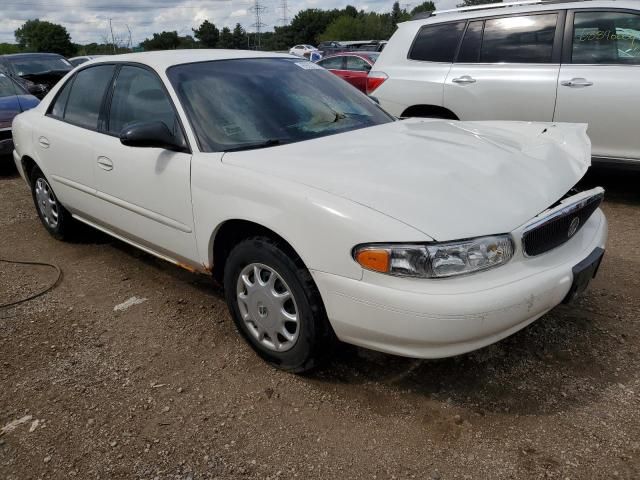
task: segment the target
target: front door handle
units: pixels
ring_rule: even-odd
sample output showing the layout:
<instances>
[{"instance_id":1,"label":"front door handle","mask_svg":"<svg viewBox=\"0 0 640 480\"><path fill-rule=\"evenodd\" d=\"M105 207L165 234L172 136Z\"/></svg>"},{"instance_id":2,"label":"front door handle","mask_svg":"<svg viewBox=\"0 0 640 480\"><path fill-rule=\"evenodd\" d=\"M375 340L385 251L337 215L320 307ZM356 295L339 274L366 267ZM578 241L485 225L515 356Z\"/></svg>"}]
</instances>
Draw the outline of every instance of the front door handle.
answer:
<instances>
[{"instance_id":1,"label":"front door handle","mask_svg":"<svg viewBox=\"0 0 640 480\"><path fill-rule=\"evenodd\" d=\"M468 75L464 75L464 76L459 77L452 80L453 83L462 84L468 84L475 83L476 81L477 80Z\"/></svg>"},{"instance_id":2,"label":"front door handle","mask_svg":"<svg viewBox=\"0 0 640 480\"><path fill-rule=\"evenodd\" d=\"M50 144L47 138L43 136L40 136L38 140L39 145L43 148L49 148Z\"/></svg>"},{"instance_id":3,"label":"front door handle","mask_svg":"<svg viewBox=\"0 0 640 480\"><path fill-rule=\"evenodd\" d=\"M111 171L113 168L113 162L108 158L103 156L99 156L97 162L99 167L106 171Z\"/></svg>"},{"instance_id":4,"label":"front door handle","mask_svg":"<svg viewBox=\"0 0 640 480\"><path fill-rule=\"evenodd\" d=\"M561 84L563 86L578 88L591 86L595 83L589 81L584 78L573 78L573 79L566 81L562 81Z\"/></svg>"}]
</instances>

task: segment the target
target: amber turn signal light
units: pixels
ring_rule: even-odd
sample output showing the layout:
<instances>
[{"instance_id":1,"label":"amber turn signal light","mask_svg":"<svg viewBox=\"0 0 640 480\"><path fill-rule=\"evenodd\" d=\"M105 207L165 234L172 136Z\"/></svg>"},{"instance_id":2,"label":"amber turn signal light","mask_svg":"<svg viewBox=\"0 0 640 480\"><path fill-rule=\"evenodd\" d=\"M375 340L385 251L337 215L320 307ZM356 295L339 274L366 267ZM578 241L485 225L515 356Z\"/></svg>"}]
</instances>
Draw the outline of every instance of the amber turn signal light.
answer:
<instances>
[{"instance_id":1,"label":"amber turn signal light","mask_svg":"<svg viewBox=\"0 0 640 480\"><path fill-rule=\"evenodd\" d=\"M390 255L389 251L381 249L368 249L370 248L357 251L355 255L355 260L364 268L375 271L385 273L389 271L390 259Z\"/></svg>"}]
</instances>

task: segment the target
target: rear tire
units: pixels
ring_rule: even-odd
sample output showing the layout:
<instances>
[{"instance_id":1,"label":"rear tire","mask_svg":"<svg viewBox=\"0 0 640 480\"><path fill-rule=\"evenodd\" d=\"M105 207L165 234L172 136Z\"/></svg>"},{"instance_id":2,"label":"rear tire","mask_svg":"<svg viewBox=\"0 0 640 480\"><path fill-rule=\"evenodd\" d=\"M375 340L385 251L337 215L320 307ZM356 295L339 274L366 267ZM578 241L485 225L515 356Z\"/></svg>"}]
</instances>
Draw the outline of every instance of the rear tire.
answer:
<instances>
[{"instance_id":1,"label":"rear tire","mask_svg":"<svg viewBox=\"0 0 640 480\"><path fill-rule=\"evenodd\" d=\"M335 344L335 336L328 321L322 300L310 274L299 258L283 245L269 237L259 236L242 241L234 247L227 258L224 271L224 290L228 307L238 330L259 356L277 368L294 373L305 372L319 365L327 356Z\"/></svg>"},{"instance_id":2,"label":"rear tire","mask_svg":"<svg viewBox=\"0 0 640 480\"><path fill-rule=\"evenodd\" d=\"M66 241L71 240L76 237L78 227L78 223L57 199L48 181L40 169L34 165L30 175L32 195L37 212L42 224L51 235L56 239Z\"/></svg>"}]
</instances>

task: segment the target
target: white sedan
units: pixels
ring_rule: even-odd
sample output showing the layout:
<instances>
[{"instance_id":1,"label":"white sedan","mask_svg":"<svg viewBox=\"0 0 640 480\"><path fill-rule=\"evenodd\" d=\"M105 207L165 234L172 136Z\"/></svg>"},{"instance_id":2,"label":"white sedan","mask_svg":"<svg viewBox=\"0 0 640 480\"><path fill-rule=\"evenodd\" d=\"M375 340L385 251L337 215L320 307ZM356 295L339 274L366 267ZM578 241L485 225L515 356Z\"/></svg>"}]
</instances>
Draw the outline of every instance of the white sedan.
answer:
<instances>
[{"instance_id":1,"label":"white sedan","mask_svg":"<svg viewBox=\"0 0 640 480\"><path fill-rule=\"evenodd\" d=\"M310 45L300 44L302 45L297 45L293 47L289 50L289 54L309 58L313 52L320 52L317 48Z\"/></svg>"},{"instance_id":2,"label":"white sedan","mask_svg":"<svg viewBox=\"0 0 640 480\"><path fill-rule=\"evenodd\" d=\"M599 207L603 196L602 188L579 192L572 189L590 167L590 144L585 125L496 122L465 122L417 119L397 121L370 99L324 69L302 59L277 54L217 50L177 51L109 56L79 67L58 83L39 106L16 117L13 126L15 163L30 187L43 226L58 240L72 238L80 221L182 267L211 275L223 285L230 312L240 332L261 357L283 369L299 372L311 368L328 355L335 339L398 355L426 358L453 356L491 344L526 326L554 307L582 292L598 269L604 250L608 225Z\"/></svg>"}]
</instances>

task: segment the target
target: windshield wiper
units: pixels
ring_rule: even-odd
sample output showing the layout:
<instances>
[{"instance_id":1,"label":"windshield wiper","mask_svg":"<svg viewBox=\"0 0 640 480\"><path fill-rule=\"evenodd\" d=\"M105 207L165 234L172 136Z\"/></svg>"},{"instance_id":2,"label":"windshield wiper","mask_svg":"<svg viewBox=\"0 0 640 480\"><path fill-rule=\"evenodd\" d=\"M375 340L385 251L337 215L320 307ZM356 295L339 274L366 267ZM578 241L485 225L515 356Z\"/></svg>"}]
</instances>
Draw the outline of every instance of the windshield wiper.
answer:
<instances>
[{"instance_id":1,"label":"windshield wiper","mask_svg":"<svg viewBox=\"0 0 640 480\"><path fill-rule=\"evenodd\" d=\"M266 148L274 146L282 145L288 143L286 140L280 139L269 139L261 142L250 143L237 146L222 150L224 152L232 152L255 149Z\"/></svg>"}]
</instances>

